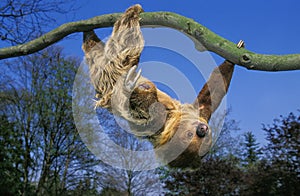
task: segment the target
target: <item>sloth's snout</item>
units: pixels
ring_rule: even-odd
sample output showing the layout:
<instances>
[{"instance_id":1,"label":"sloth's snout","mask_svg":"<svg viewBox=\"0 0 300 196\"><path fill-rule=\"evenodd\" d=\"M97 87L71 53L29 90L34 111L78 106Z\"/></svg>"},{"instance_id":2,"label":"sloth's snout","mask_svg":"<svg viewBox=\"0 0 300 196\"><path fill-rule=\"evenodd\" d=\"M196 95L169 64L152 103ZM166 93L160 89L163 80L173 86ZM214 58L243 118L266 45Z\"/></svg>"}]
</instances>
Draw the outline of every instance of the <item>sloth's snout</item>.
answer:
<instances>
[{"instance_id":1,"label":"sloth's snout","mask_svg":"<svg viewBox=\"0 0 300 196\"><path fill-rule=\"evenodd\" d=\"M200 137L202 138L203 137L207 134L208 130L208 126L206 124L200 123L199 124L197 127L196 134Z\"/></svg>"}]
</instances>

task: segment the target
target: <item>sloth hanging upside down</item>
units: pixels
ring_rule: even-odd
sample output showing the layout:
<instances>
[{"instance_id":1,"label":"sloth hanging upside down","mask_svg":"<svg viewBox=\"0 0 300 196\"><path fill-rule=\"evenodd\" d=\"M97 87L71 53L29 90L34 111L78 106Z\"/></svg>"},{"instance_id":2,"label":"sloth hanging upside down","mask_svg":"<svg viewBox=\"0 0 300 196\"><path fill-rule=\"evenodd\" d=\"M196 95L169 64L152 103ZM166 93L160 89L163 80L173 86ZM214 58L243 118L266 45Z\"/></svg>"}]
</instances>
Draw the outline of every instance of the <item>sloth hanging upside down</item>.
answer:
<instances>
[{"instance_id":1,"label":"sloth hanging upside down","mask_svg":"<svg viewBox=\"0 0 300 196\"><path fill-rule=\"evenodd\" d=\"M157 157L171 167L192 168L199 166L199 162L210 149L212 142L212 134L208 123L212 114L217 108L228 89L234 68L234 64L226 60L218 67L213 71L209 79L200 92L193 104L182 104L161 91L149 80L141 76L141 72L136 72L140 56L144 46L144 40L141 32L139 23L140 19L139 14L144 11L140 5L134 5L126 10L126 12L115 22L112 34L106 44L101 41L93 31L84 32L84 41L82 47L84 51L86 61L89 67L91 79L95 89L97 98L96 107L106 108L112 113L122 117L127 120L130 126L132 133L140 137L147 138L153 144Z\"/></svg>"}]
</instances>

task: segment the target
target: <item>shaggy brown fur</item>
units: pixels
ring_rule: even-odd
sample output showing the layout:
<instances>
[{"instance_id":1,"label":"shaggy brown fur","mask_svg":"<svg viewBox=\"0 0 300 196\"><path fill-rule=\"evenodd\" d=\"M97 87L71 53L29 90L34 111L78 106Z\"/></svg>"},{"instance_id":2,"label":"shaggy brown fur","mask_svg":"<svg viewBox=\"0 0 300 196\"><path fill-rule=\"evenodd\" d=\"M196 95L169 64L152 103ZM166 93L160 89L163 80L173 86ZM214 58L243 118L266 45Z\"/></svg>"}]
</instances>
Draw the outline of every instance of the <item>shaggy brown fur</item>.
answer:
<instances>
[{"instance_id":1,"label":"shaggy brown fur","mask_svg":"<svg viewBox=\"0 0 300 196\"><path fill-rule=\"evenodd\" d=\"M138 65L140 54L144 46L144 41L140 30L139 15L143 10L139 5L129 8L123 16L115 23L111 37L105 45L93 32L88 32L84 33L84 43L82 48L84 50L87 63L90 67L90 72L93 84L97 92L97 97L99 100L96 105L98 107L110 108L110 98L116 82L120 76L127 72L134 65Z\"/></svg>"},{"instance_id":2,"label":"shaggy brown fur","mask_svg":"<svg viewBox=\"0 0 300 196\"><path fill-rule=\"evenodd\" d=\"M190 167L197 167L201 158L207 153L211 146L212 136L208 123L212 113L215 111L228 89L234 68L234 63L227 61L214 70L210 78L201 91L193 104L182 104L161 91L150 81L140 75L140 72L136 73L136 65L138 64L140 55L144 45L144 41L140 29L139 19L139 14L143 11L140 5L136 5L129 8L114 25L113 33L107 43L105 44L97 37L93 31L84 33L84 39L83 48L86 60L89 66L91 78L97 93L98 100L95 106L107 108L112 112L126 119L130 124L133 133L139 136L147 136L154 146L158 157L163 161L167 162L170 166L183 168Z\"/></svg>"}]
</instances>

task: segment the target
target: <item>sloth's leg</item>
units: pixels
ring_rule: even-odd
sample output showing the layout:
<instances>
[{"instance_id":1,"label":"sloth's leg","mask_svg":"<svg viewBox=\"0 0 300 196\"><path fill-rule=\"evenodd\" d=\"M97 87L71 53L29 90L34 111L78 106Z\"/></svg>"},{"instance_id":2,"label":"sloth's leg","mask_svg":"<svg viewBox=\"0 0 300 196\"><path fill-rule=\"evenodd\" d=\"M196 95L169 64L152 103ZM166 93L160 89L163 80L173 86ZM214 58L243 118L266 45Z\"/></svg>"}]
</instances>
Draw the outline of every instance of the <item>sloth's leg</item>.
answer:
<instances>
[{"instance_id":1,"label":"sloth's leg","mask_svg":"<svg viewBox=\"0 0 300 196\"><path fill-rule=\"evenodd\" d=\"M140 19L139 14L144 11L140 5L134 5L126 10L124 14L118 19L114 25L113 31L111 37L107 42L105 46L105 58L111 62L111 66L113 66L117 69L126 69L126 71L133 66L138 64L139 62L140 55L143 49L144 45L144 41L140 27Z\"/></svg>"}]
</instances>

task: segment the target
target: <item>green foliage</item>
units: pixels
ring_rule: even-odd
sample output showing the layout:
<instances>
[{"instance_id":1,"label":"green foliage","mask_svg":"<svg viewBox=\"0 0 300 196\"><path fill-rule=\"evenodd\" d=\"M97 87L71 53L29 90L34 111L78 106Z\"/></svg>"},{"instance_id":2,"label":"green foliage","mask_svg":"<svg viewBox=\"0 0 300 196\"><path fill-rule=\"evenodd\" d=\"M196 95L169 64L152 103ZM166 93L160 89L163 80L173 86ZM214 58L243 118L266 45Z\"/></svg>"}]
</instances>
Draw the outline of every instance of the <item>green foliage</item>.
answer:
<instances>
[{"instance_id":1,"label":"green foliage","mask_svg":"<svg viewBox=\"0 0 300 196\"><path fill-rule=\"evenodd\" d=\"M20 154L22 154L21 143L17 140L20 138L17 134L19 133L11 132L13 128L13 124L9 122L5 114L1 114L0 119L0 195L17 195L19 190L21 189L21 180L22 175L19 171L21 164Z\"/></svg>"},{"instance_id":2,"label":"green foliage","mask_svg":"<svg viewBox=\"0 0 300 196\"><path fill-rule=\"evenodd\" d=\"M265 126L264 129L267 135L268 144L265 149L269 162L266 167L265 176L270 177L264 181L269 184L270 184L269 189L277 195L298 195L300 191L300 125L300 115L296 116L295 114L291 113L286 117L280 116L280 119L275 119L272 126Z\"/></svg>"},{"instance_id":3,"label":"green foliage","mask_svg":"<svg viewBox=\"0 0 300 196\"><path fill-rule=\"evenodd\" d=\"M267 138L266 138L269 142L266 148L269 156L274 163L284 163L284 169L291 171L299 171L300 146L300 114L298 117L291 112L287 117L283 117L282 115L280 119L275 119L272 126L264 126L264 130L267 134Z\"/></svg>"},{"instance_id":4,"label":"green foliage","mask_svg":"<svg viewBox=\"0 0 300 196\"><path fill-rule=\"evenodd\" d=\"M246 132L244 135L244 149L245 147L243 154L242 152L243 165L246 167L252 167L259 159L260 154L261 156L261 151L259 145L260 144L256 142L256 139L253 133L251 132Z\"/></svg>"},{"instance_id":5,"label":"green foliage","mask_svg":"<svg viewBox=\"0 0 300 196\"><path fill-rule=\"evenodd\" d=\"M211 159L203 162L197 170L193 171L173 171L172 174L173 179L166 181L166 188L172 191L167 195L224 195L229 194L236 195L239 188L243 182L241 177L242 171L236 166L234 161L223 159Z\"/></svg>"}]
</instances>

